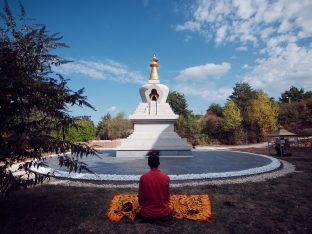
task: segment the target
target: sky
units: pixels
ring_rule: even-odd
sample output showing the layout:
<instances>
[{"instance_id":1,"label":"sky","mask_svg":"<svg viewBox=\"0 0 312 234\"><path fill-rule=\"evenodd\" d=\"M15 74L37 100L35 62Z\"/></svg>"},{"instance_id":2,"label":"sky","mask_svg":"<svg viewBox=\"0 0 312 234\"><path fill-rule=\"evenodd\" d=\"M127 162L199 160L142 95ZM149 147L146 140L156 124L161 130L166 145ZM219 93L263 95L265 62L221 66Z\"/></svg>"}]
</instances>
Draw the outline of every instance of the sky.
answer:
<instances>
[{"instance_id":1,"label":"sky","mask_svg":"<svg viewBox=\"0 0 312 234\"><path fill-rule=\"evenodd\" d=\"M158 71L160 82L168 86L171 91L177 91L185 95L189 108L196 114L204 114L211 103L224 104L237 82L247 82L255 89L261 89L277 100L281 93L293 86L302 88L306 91L312 90L312 0L169 0L91 0L23 0L27 17L36 19L35 23L44 23L50 32L60 32L62 39L71 48L59 49L52 52L73 62L55 69L69 80L68 86L75 91L83 87L89 102L95 107L96 111L86 108L75 107L70 109L72 116L88 115L96 123L108 112L114 115L119 112L124 112L127 117L134 112L140 101L139 88L148 81L150 72L149 64L153 55L157 55L159 66ZM19 13L18 0L8 0L14 13Z\"/></svg>"}]
</instances>

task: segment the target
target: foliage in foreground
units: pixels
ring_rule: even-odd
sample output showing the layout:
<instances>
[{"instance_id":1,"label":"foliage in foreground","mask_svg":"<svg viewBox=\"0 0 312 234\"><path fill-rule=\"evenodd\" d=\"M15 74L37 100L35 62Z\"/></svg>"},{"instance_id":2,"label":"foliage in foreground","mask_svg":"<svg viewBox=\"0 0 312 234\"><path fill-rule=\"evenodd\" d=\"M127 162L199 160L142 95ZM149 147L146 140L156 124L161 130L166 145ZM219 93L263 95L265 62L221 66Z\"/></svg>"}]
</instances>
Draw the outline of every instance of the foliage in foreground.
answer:
<instances>
[{"instance_id":1,"label":"foliage in foreground","mask_svg":"<svg viewBox=\"0 0 312 234\"><path fill-rule=\"evenodd\" d=\"M21 12L19 17L14 16L5 0L3 12L1 12L0 37L0 115L1 122L0 129L0 192L5 196L17 189L34 184L43 179L41 175L35 175L34 178L28 177L29 171L25 171L27 177L17 176L10 167L14 162L37 159L41 158L43 152L54 152L60 154L70 151L80 156L94 153L93 149L83 145L79 145L54 137L52 132L60 132L64 140L64 134L74 121L73 117L68 114L68 106L78 105L93 108L87 101L83 89L76 91L71 90L67 85L67 81L59 74L53 71L54 67L70 62L51 53L55 48L68 47L63 43L59 41L63 38L57 33L50 33L43 24L27 24L24 6L20 3ZM16 170L27 169L31 163L26 163Z\"/></svg>"}]
</instances>

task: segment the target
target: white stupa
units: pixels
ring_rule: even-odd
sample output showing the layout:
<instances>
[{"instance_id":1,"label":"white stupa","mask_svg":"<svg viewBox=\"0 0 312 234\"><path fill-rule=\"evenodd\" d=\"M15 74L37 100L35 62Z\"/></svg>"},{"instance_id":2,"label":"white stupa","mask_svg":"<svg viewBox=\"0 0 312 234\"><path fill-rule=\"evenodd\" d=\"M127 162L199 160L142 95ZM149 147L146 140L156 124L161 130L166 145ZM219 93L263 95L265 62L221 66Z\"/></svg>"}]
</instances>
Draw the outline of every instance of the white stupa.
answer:
<instances>
[{"instance_id":1,"label":"white stupa","mask_svg":"<svg viewBox=\"0 0 312 234\"><path fill-rule=\"evenodd\" d=\"M134 124L134 131L128 138L121 140L121 145L117 148L116 157L133 157L144 156L151 150L160 150L160 156L185 157L192 157L191 146L187 143L186 139L182 139L174 130L174 124L179 116L174 113L170 106L166 101L169 93L169 89L166 85L160 84L157 71L158 65L156 56L154 55L151 61L151 72L149 82L140 88L140 94L142 101L138 106L133 115L130 115L130 119Z\"/></svg>"}]
</instances>

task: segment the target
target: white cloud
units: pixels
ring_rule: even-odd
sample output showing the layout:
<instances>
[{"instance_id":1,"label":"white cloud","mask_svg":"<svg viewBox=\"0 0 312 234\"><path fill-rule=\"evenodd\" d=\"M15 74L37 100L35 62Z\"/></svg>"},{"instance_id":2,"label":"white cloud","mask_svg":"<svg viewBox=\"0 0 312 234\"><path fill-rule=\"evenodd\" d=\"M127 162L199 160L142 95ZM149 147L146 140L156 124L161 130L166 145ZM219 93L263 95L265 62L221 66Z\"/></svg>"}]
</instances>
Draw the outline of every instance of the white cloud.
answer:
<instances>
[{"instance_id":1,"label":"white cloud","mask_svg":"<svg viewBox=\"0 0 312 234\"><path fill-rule=\"evenodd\" d=\"M234 2L233 0L233 5L237 7L237 15L241 17L242 19L246 19L250 17L251 17L254 12L254 10L252 6L252 4L250 0L235 0Z\"/></svg>"},{"instance_id":2,"label":"white cloud","mask_svg":"<svg viewBox=\"0 0 312 234\"><path fill-rule=\"evenodd\" d=\"M300 47L294 43L292 43L278 53L269 57L265 59L259 59L254 69L244 77L244 81L249 82L253 87L265 89L267 91L272 95L276 93L280 93L287 89L293 85L303 87L307 90L312 90L312 49L308 48Z\"/></svg>"},{"instance_id":3,"label":"white cloud","mask_svg":"<svg viewBox=\"0 0 312 234\"><path fill-rule=\"evenodd\" d=\"M220 45L226 36L227 29L227 25L224 25L219 28L218 29L216 33L216 36L215 41L217 45Z\"/></svg>"},{"instance_id":4,"label":"white cloud","mask_svg":"<svg viewBox=\"0 0 312 234\"><path fill-rule=\"evenodd\" d=\"M59 67L55 67L54 70L59 73L69 75L73 75L77 74L96 79L104 79L111 80L122 83L137 83L141 84L145 83L145 79L139 72L130 70L124 65L117 62L113 60L98 61L86 60L77 60L77 61L70 63L65 64Z\"/></svg>"},{"instance_id":5,"label":"white cloud","mask_svg":"<svg viewBox=\"0 0 312 234\"><path fill-rule=\"evenodd\" d=\"M275 28L269 27L266 28L262 30L261 29L260 36L262 40L265 40L272 35L272 32L273 34L275 30L273 29Z\"/></svg>"},{"instance_id":6,"label":"white cloud","mask_svg":"<svg viewBox=\"0 0 312 234\"><path fill-rule=\"evenodd\" d=\"M79 63L68 63L66 64L60 66L62 67L57 67L53 69L57 71L57 72L65 74L78 73L82 74L83 75L98 79L106 79L105 74L102 73L96 69L84 65Z\"/></svg>"},{"instance_id":7,"label":"white cloud","mask_svg":"<svg viewBox=\"0 0 312 234\"><path fill-rule=\"evenodd\" d=\"M182 31L187 30L192 31L196 31L200 30L200 23L191 21L189 21L185 22L185 23L181 25L177 25L175 29L177 30L175 31Z\"/></svg>"},{"instance_id":8,"label":"white cloud","mask_svg":"<svg viewBox=\"0 0 312 234\"><path fill-rule=\"evenodd\" d=\"M107 107L106 111L112 114L117 112L117 110L118 110L116 106L112 106L108 108Z\"/></svg>"},{"instance_id":9,"label":"white cloud","mask_svg":"<svg viewBox=\"0 0 312 234\"><path fill-rule=\"evenodd\" d=\"M236 50L239 51L246 51L249 49L245 46L239 46L241 47L237 47Z\"/></svg>"},{"instance_id":10,"label":"white cloud","mask_svg":"<svg viewBox=\"0 0 312 234\"><path fill-rule=\"evenodd\" d=\"M112 64L107 64L100 62L89 61L81 60L80 63L86 65L86 66L97 70L106 73L110 73L116 75L123 75L127 73L127 70L120 65L115 64L111 65Z\"/></svg>"},{"instance_id":11,"label":"white cloud","mask_svg":"<svg viewBox=\"0 0 312 234\"><path fill-rule=\"evenodd\" d=\"M179 92L183 93L183 94L201 98L205 100L213 102L224 101L232 93L233 89L231 88L224 87L220 88L216 88L214 83L208 83L202 84L190 83L192 84L187 83L183 83L175 86L173 88Z\"/></svg>"},{"instance_id":12,"label":"white cloud","mask_svg":"<svg viewBox=\"0 0 312 234\"><path fill-rule=\"evenodd\" d=\"M210 76L216 78L218 78L222 76L228 72L231 68L231 64L225 62L221 64L215 64L211 63L203 65L200 65L191 67L181 70L176 78L177 79L182 81L191 80L195 81L198 80L203 80L209 77Z\"/></svg>"},{"instance_id":13,"label":"white cloud","mask_svg":"<svg viewBox=\"0 0 312 234\"><path fill-rule=\"evenodd\" d=\"M248 50L251 45L259 51L253 55L258 56L253 67L244 67L248 71L243 80L248 82L256 88L261 88L273 95L278 94L287 89L293 84L306 89L312 89L312 50L311 46L312 32L312 0L306 0L295 1L291 0L199 0L193 3L186 15L186 22L190 22L197 25L197 31L187 27L180 28L180 31L190 31L194 33L199 33L205 40L212 41L218 46L230 43L235 45L237 51L243 51ZM186 69L180 72L178 77L185 80L189 77L196 80L204 79L206 76L203 68L197 67L193 69Z\"/></svg>"},{"instance_id":14,"label":"white cloud","mask_svg":"<svg viewBox=\"0 0 312 234\"><path fill-rule=\"evenodd\" d=\"M249 65L248 64L244 64L243 67L243 69L245 69L249 68Z\"/></svg>"},{"instance_id":15,"label":"white cloud","mask_svg":"<svg viewBox=\"0 0 312 234\"><path fill-rule=\"evenodd\" d=\"M227 0L199 0L192 4L186 16L188 17L186 22L176 26L176 31L187 31L198 32L210 41L213 37L217 45L227 42L237 41L244 44L251 43L257 46L261 41L266 44L266 38L287 34L295 36L297 40L303 37L311 37L312 33L312 0L306 0L297 1L289 0L277 0L273 1L269 0ZM284 37L284 41L279 42L287 41L288 37Z\"/></svg>"},{"instance_id":16,"label":"white cloud","mask_svg":"<svg viewBox=\"0 0 312 234\"><path fill-rule=\"evenodd\" d=\"M214 82L210 78L219 78L226 74L231 68L231 64L227 63L228 62L224 62L220 64L215 64L211 63L203 65L194 66L181 70L176 78L178 80L172 88L177 91L183 93L183 94L201 98L208 101L222 101L226 99L232 91L232 88L217 88Z\"/></svg>"}]
</instances>

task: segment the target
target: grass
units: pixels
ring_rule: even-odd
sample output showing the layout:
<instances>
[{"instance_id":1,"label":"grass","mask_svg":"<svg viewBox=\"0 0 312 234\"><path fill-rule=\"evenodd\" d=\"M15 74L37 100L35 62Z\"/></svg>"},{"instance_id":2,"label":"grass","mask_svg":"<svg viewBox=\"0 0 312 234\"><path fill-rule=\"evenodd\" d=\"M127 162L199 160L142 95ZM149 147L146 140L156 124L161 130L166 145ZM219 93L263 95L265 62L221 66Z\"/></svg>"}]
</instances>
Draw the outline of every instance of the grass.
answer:
<instances>
[{"instance_id":1,"label":"grass","mask_svg":"<svg viewBox=\"0 0 312 234\"><path fill-rule=\"evenodd\" d=\"M177 188L171 189L171 193L209 194L212 202L213 218L209 223L174 219L174 225L166 227L144 222L138 218L134 222L124 219L118 223L112 223L104 217L113 193L131 193L137 191L133 189L111 189L57 186L46 184L26 190L18 191L6 200L0 200L0 233L161 233L286 233L312 233L312 156L310 151L303 153L293 153L293 156L282 159L296 165L297 172L284 177L257 183L248 183L237 185L207 186ZM265 149L251 149L252 152L265 153Z\"/></svg>"}]
</instances>

